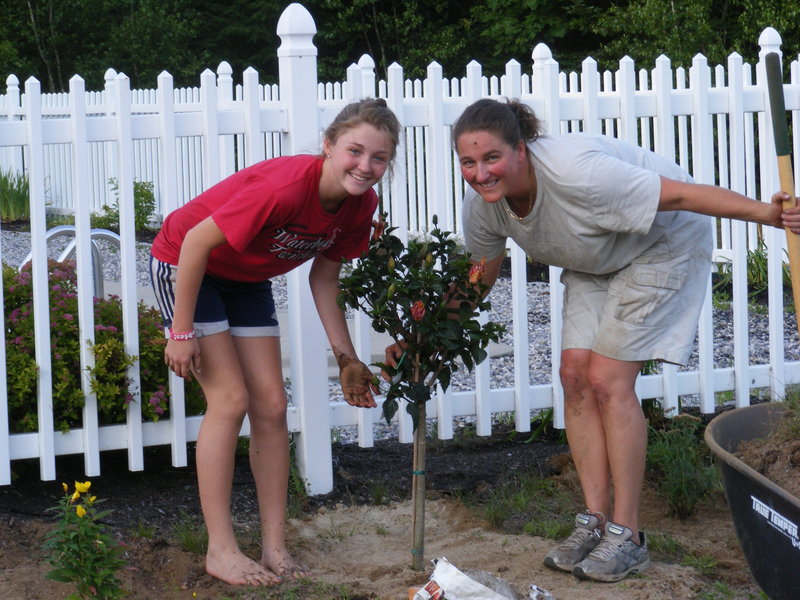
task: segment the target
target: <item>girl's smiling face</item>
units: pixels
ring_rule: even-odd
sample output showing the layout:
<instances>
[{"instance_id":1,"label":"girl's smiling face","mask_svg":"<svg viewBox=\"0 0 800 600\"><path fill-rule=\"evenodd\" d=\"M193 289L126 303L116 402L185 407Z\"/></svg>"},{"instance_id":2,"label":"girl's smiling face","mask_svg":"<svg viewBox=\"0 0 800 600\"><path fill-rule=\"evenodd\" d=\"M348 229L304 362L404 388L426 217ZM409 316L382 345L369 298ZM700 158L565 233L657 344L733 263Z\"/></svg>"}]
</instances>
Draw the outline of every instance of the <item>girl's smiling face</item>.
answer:
<instances>
[{"instance_id":1,"label":"girl's smiling face","mask_svg":"<svg viewBox=\"0 0 800 600\"><path fill-rule=\"evenodd\" d=\"M484 201L494 203L505 197L511 200L528 199L530 191L527 152L524 142L520 141L514 148L490 131L478 130L463 133L456 142L456 148L459 159L462 176L469 185L479 193Z\"/></svg>"},{"instance_id":2,"label":"girl's smiling face","mask_svg":"<svg viewBox=\"0 0 800 600\"><path fill-rule=\"evenodd\" d=\"M393 145L388 134L367 123L363 123L345 131L333 142L326 140L323 145L323 151L326 157L320 184L320 195L323 199L344 199L347 195L358 196L364 194L383 177L391 161L393 154Z\"/></svg>"}]
</instances>

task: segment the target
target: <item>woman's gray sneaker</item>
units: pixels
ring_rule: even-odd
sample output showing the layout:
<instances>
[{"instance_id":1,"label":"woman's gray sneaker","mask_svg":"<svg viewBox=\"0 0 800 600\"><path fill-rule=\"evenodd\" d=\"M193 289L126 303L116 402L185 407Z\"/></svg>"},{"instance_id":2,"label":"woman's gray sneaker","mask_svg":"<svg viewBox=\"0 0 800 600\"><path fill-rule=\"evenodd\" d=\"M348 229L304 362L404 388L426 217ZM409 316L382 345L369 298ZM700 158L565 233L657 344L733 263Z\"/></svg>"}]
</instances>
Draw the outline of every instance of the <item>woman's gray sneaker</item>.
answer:
<instances>
[{"instance_id":1,"label":"woman's gray sneaker","mask_svg":"<svg viewBox=\"0 0 800 600\"><path fill-rule=\"evenodd\" d=\"M640 545L635 544L631 539L633 532L628 528L612 522L608 522L603 540L571 571L575 576L581 579L588 579L605 582L615 582L621 580L630 574L641 572L649 565L649 555L646 544L646 539L643 532L639 531Z\"/></svg>"},{"instance_id":2,"label":"woman's gray sneaker","mask_svg":"<svg viewBox=\"0 0 800 600\"><path fill-rule=\"evenodd\" d=\"M544 559L544 564L551 568L571 572L575 566L579 563L601 542L602 532L599 528L599 519L592 513L577 513L575 520L575 528L571 535L558 546L549 552Z\"/></svg>"}]
</instances>

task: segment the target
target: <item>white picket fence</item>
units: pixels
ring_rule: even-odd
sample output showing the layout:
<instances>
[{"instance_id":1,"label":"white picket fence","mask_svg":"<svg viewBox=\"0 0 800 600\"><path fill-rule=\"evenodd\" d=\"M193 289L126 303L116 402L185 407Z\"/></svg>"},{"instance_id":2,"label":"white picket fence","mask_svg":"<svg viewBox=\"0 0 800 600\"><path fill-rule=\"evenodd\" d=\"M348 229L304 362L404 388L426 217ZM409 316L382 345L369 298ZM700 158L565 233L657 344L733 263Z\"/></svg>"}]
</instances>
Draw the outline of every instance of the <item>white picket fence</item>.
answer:
<instances>
[{"instance_id":1,"label":"white picket fence","mask_svg":"<svg viewBox=\"0 0 800 600\"><path fill-rule=\"evenodd\" d=\"M0 484L10 484L12 460L38 457L42 480L57 478L56 455L83 453L87 477L99 474L100 451L127 448L130 470L143 470L143 447L169 443L175 466L187 464L187 443L196 439L200 417L185 415L182 381L171 379L170 419L154 423L141 422L138 364L129 369L133 397L125 425L99 426L95 399L85 378L84 427L66 433L54 432L51 399L52 379L48 317L45 214L49 207L75 213L81 340L93 341L91 241L88 215L105 201L108 177L120 182L122 293L126 352L138 355L133 184L136 180L154 181L161 213L165 214L235 170L274 155L319 151L320 133L346 101L370 95L384 96L406 129L393 177L380 190L391 221L404 233L427 228L436 214L442 227L458 231L463 186L450 144L449 127L468 104L484 96L521 98L535 110L550 131L584 131L617 136L652 149L682 164L699 182L719 184L767 201L778 185L762 60L751 66L736 54L712 69L699 54L688 71L672 68L668 58L660 56L652 70L636 70L630 58L621 59L617 72L600 73L594 60L585 59L580 73L561 73L547 46L535 47L529 75L513 60L501 77L485 77L478 62L468 64L464 78L444 79L440 65L431 62L425 80L407 81L399 64L389 66L387 81L376 81L373 61L366 56L348 69L346 83L318 84L313 18L300 4L291 4L278 23L279 85L261 86L254 68L244 71L242 86L233 86L231 70L224 62L216 73L204 71L197 90L176 90L168 73L160 74L156 91L132 92L127 76L109 71L103 92L88 93L80 76L70 80L70 92L55 99L41 93L38 80L26 80L22 94L14 77L7 78L7 94L0 96L0 164L25 171L30 179L36 350L39 370L38 433L9 434L5 377L5 332L0 347ZM800 382L800 363L785 358L781 286L782 231L764 231L770 262L770 364L749 364L745 256L756 230L743 223L722 222L718 228L717 260L729 261L734 277L733 312L734 354L732 367L714 368L710 293L699 326L699 368L685 372L667 364L660 374L640 377L639 396L659 399L666 408L677 408L680 396L697 395L702 412L713 412L717 392L732 392L737 406L747 405L753 388L767 388L774 397L782 397L787 385ZM306 285L308 266L290 272L288 346L293 403L288 412L289 428L295 435L300 469L312 494L332 489L331 427L357 425L360 446L370 446L381 409L365 410L330 401L327 380L318 376L325 365L324 335ZM562 392L558 382L558 352L552 353L552 384L530 384L524 254L512 244L515 384L510 388L491 388L489 360L476 369L474 390L436 394L430 411L436 417L439 438L453 437L453 416L474 416L479 436L491 434L493 414L513 411L518 431L529 431L531 411L554 407L556 425L563 426ZM800 63L795 59L784 95L795 132L800 115ZM560 347L561 284L551 284L551 345ZM369 324L360 314L355 323L356 346L361 356L370 356ZM769 28L760 36L761 54L781 50L778 33ZM400 410L399 439L411 441L411 420ZM94 360L87 343L81 353L82 370L92 365ZM793 155L800 156L800 136L793 137ZM558 282L558 269L551 269L550 281Z\"/></svg>"}]
</instances>

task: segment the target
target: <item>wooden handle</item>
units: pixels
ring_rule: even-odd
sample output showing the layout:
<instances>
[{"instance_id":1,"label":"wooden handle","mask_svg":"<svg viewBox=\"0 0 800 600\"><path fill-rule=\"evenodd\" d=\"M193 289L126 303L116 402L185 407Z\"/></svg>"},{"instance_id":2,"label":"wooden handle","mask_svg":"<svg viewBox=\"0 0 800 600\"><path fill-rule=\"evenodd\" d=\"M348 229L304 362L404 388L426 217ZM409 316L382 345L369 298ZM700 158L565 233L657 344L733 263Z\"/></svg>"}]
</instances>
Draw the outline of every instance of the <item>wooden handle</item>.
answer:
<instances>
[{"instance_id":1,"label":"wooden handle","mask_svg":"<svg viewBox=\"0 0 800 600\"><path fill-rule=\"evenodd\" d=\"M796 199L794 193L794 182L787 123L780 59L777 53L768 53L765 57L765 62L771 118L776 150L781 191L789 194L790 198L783 203L784 209L796 206ZM800 316L800 237L786 229L787 249L795 310L796 317ZM800 333L800 321L798 321L798 333Z\"/></svg>"}]
</instances>

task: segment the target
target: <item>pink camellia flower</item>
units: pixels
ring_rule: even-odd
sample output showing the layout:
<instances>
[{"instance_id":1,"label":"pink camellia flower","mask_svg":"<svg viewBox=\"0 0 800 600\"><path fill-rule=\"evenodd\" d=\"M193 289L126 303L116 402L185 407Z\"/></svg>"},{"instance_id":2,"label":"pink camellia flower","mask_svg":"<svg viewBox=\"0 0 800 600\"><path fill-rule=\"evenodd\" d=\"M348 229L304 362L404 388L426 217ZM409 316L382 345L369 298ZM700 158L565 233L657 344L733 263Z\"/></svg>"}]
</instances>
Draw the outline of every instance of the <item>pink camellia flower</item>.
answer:
<instances>
[{"instance_id":1,"label":"pink camellia flower","mask_svg":"<svg viewBox=\"0 0 800 600\"><path fill-rule=\"evenodd\" d=\"M411 311L411 315L414 320L418 322L422 320L426 312L425 306L422 301L418 300L412 305Z\"/></svg>"},{"instance_id":2,"label":"pink camellia flower","mask_svg":"<svg viewBox=\"0 0 800 600\"><path fill-rule=\"evenodd\" d=\"M486 257L482 257L480 262L472 265L469 272L469 282L474 285L481 281L482 277L486 270Z\"/></svg>"}]
</instances>

